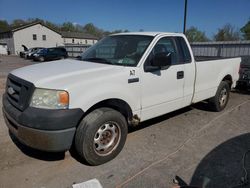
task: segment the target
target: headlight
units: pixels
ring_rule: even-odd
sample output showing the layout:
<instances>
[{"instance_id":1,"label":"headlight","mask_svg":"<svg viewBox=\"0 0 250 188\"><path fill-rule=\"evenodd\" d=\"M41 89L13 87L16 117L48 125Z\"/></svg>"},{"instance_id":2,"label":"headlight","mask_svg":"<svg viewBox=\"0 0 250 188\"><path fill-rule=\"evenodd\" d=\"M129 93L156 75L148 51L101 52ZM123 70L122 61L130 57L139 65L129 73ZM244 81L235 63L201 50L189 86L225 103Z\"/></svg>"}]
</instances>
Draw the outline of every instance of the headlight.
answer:
<instances>
[{"instance_id":1,"label":"headlight","mask_svg":"<svg viewBox=\"0 0 250 188\"><path fill-rule=\"evenodd\" d=\"M54 90L44 89L37 88L34 92L32 98L30 105L30 106L38 108L53 109L67 109L69 105L69 95L67 91L58 90Z\"/></svg>"}]
</instances>

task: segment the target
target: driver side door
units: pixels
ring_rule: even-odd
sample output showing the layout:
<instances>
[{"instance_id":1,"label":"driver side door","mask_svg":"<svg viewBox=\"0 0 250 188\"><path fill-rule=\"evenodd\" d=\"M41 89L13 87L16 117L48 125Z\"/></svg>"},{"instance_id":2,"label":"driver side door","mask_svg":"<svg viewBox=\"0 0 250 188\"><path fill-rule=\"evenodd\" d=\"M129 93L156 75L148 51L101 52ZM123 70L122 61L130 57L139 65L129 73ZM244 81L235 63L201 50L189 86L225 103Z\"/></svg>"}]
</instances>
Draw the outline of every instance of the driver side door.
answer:
<instances>
[{"instance_id":1,"label":"driver side door","mask_svg":"<svg viewBox=\"0 0 250 188\"><path fill-rule=\"evenodd\" d=\"M181 63L179 63L177 50L175 42L173 38L169 37L164 37L159 39L152 50L147 59L144 63L144 72L142 75L142 91L141 104L142 108L141 115L141 120L145 120L153 118L175 110L183 107L184 78L184 65ZM169 66L150 70L152 59L154 55L161 52L171 53L171 65Z\"/></svg>"}]
</instances>

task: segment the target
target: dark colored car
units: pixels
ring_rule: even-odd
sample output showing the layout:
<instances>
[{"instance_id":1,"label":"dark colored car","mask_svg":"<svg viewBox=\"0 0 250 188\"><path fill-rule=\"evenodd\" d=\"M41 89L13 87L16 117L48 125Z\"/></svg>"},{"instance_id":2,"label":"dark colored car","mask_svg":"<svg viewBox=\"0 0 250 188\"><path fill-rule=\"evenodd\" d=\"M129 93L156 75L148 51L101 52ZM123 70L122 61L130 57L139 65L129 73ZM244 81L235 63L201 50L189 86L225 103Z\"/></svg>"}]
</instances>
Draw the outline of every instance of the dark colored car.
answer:
<instances>
[{"instance_id":1,"label":"dark colored car","mask_svg":"<svg viewBox=\"0 0 250 188\"><path fill-rule=\"evenodd\" d=\"M39 50L35 53L33 55L33 60L38 61L48 61L52 60L63 59L68 57L68 54L65 48L61 47L56 47L52 48L47 48Z\"/></svg>"},{"instance_id":2,"label":"dark colored car","mask_svg":"<svg viewBox=\"0 0 250 188\"><path fill-rule=\"evenodd\" d=\"M250 89L250 56L246 56L248 57L242 57L242 60L240 68L239 73L240 76L238 81L237 84L237 88L240 89Z\"/></svg>"}]
</instances>

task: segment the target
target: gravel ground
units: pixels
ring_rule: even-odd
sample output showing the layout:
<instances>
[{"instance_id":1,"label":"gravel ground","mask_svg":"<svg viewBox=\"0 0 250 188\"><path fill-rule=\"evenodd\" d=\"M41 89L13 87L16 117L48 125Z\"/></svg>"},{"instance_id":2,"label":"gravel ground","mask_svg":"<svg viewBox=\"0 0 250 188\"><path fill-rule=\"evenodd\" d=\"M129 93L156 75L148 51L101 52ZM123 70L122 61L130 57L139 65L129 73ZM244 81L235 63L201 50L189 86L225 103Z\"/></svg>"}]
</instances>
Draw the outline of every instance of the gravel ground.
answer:
<instances>
[{"instance_id":1,"label":"gravel ground","mask_svg":"<svg viewBox=\"0 0 250 188\"><path fill-rule=\"evenodd\" d=\"M172 178L176 175L189 184L213 188L218 187L231 187L240 183L240 178L245 175L242 166L242 156L250 147L250 96L248 92L241 93L233 91L227 108L222 112L217 113L208 111L205 104L201 103L180 110L154 119L141 124L138 128L130 130L124 149L114 160L100 166L92 167L81 163L73 151L64 153L50 153L42 152L28 148L9 136L8 131L5 125L1 110L0 114L0 188L27 188L32 187L43 188L72 187L72 184L86 181L90 179L97 178L104 188L121 187L135 188L146 187L171 187ZM4 91L5 80L9 71L16 68L32 64L33 62L24 60L18 57L0 56L0 106L2 106L1 98ZM250 171L250 156L246 156L246 166Z\"/></svg>"}]
</instances>

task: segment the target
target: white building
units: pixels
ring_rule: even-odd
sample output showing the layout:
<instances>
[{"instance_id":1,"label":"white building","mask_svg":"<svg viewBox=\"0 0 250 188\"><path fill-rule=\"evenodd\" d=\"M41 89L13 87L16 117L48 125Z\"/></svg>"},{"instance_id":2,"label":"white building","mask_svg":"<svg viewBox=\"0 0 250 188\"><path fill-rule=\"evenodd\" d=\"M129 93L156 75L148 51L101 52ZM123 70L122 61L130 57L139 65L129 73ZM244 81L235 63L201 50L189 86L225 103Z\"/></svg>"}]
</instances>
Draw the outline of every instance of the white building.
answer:
<instances>
[{"instance_id":1,"label":"white building","mask_svg":"<svg viewBox=\"0 0 250 188\"><path fill-rule=\"evenodd\" d=\"M7 48L10 54L14 54L18 55L23 49L22 45L24 45L28 48L37 47L44 47L48 48L51 47L62 46L65 44L84 44L91 45L97 42L97 38L87 34L82 33L78 33L64 32L63 34L39 22L35 22L29 24L23 25L19 27L0 33L0 43L4 43L7 44Z\"/></svg>"},{"instance_id":2,"label":"white building","mask_svg":"<svg viewBox=\"0 0 250 188\"><path fill-rule=\"evenodd\" d=\"M7 44L5 43L0 43L0 55L7 55L8 51L7 53Z\"/></svg>"},{"instance_id":3,"label":"white building","mask_svg":"<svg viewBox=\"0 0 250 188\"><path fill-rule=\"evenodd\" d=\"M95 44L98 40L97 38L89 34L82 33L70 32L61 32L61 33L63 40L64 45L73 44L87 45L91 45Z\"/></svg>"},{"instance_id":4,"label":"white building","mask_svg":"<svg viewBox=\"0 0 250 188\"><path fill-rule=\"evenodd\" d=\"M24 51L23 50L22 44L29 48L36 47L53 47L62 45L62 41L61 34L58 32L38 22L34 22L36 23L33 23L21 26L2 33L0 35L0 42L5 43L7 44L8 52L9 50L11 54L16 54L18 55L20 51Z\"/></svg>"}]
</instances>

